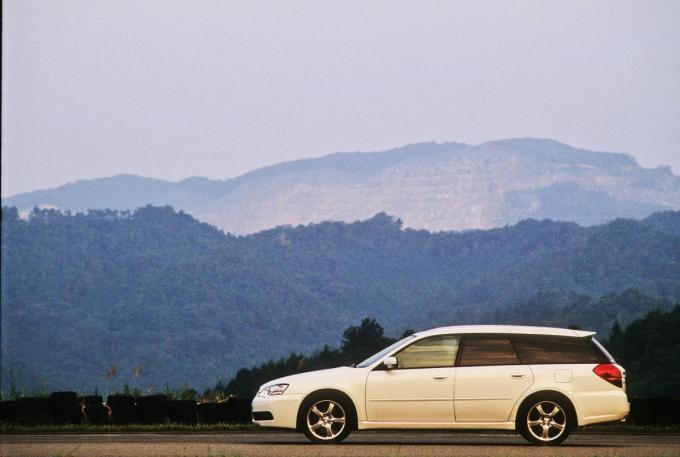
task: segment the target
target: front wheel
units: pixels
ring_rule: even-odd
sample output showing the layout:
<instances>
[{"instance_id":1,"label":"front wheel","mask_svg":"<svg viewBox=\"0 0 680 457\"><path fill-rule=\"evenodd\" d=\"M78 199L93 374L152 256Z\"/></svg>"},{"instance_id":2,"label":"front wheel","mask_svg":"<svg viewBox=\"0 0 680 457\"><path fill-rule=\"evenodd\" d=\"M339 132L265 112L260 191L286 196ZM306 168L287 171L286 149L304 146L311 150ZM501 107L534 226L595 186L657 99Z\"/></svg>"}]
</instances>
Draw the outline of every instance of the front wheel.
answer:
<instances>
[{"instance_id":1,"label":"front wheel","mask_svg":"<svg viewBox=\"0 0 680 457\"><path fill-rule=\"evenodd\" d=\"M575 424L574 419L570 413L569 406L564 400L556 397L546 397L544 398L536 398L534 401L528 402L521 407L517 417L518 423L518 429L524 438L534 444L541 445L557 445L566 439L569 434L571 429Z\"/></svg>"},{"instance_id":2,"label":"front wheel","mask_svg":"<svg viewBox=\"0 0 680 457\"><path fill-rule=\"evenodd\" d=\"M349 408L345 405L343 401L335 398L324 398L322 399L313 399L306 404L304 408L304 432L308 439L314 443L323 444L337 443L345 439L351 433L348 415Z\"/></svg>"}]
</instances>

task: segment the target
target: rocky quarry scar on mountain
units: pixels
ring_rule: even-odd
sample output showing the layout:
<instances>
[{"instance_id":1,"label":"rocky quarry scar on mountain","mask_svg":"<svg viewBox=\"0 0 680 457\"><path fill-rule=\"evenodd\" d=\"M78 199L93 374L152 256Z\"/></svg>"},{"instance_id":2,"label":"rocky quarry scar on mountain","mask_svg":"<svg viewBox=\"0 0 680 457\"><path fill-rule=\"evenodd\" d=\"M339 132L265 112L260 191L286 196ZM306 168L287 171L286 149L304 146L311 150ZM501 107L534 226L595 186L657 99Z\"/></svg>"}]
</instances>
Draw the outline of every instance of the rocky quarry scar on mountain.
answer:
<instances>
[{"instance_id":1,"label":"rocky quarry scar on mountain","mask_svg":"<svg viewBox=\"0 0 680 457\"><path fill-rule=\"evenodd\" d=\"M82 181L56 188L17 195L3 200L3 205L15 206L24 213L35 207L52 207L75 212L95 208L130 210L149 204L172 206L232 234L248 234L285 224L294 225L333 220L350 222L369 218L382 211L398 216L406 227L427 229L433 231L499 227L528 218L572 221L584 225L602 224L617 217L641 218L659 210L680 209L680 179L666 167L647 169L640 167L630 155L617 153L595 152L571 147L553 140L533 139L509 139L474 145L455 143L421 143L387 151L368 153L337 153L318 158L283 163L259 169L235 178L219 181L196 177L175 183L129 175Z\"/></svg>"}]
</instances>

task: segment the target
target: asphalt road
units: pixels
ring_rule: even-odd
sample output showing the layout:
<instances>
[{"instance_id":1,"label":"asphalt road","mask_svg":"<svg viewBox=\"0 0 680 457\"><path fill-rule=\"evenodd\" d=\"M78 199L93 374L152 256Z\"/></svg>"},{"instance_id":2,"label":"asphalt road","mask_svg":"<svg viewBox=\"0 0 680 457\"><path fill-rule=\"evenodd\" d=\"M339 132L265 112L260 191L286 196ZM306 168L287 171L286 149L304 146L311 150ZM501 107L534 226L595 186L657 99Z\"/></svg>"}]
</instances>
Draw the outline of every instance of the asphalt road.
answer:
<instances>
[{"instance_id":1,"label":"asphalt road","mask_svg":"<svg viewBox=\"0 0 680 457\"><path fill-rule=\"evenodd\" d=\"M231 432L208 434L187 433L131 434L67 434L45 435L0 435L0 453L1 457L22 456L71 456L75 457L142 456L209 456L213 457L250 456L391 456L555 456L680 456L680 436L650 436L574 434L558 448L535 447L528 444L520 436L499 433L419 432L385 432L368 431L353 433L344 443L337 445L312 445L300 434L284 432Z\"/></svg>"}]
</instances>

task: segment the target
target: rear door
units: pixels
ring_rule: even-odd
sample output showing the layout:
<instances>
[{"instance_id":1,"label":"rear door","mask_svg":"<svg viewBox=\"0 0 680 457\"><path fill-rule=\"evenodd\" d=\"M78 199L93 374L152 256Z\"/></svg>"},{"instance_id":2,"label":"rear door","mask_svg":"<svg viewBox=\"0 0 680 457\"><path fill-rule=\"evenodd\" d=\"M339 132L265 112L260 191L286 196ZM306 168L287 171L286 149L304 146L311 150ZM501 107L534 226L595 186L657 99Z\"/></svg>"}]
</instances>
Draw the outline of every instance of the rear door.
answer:
<instances>
[{"instance_id":1,"label":"rear door","mask_svg":"<svg viewBox=\"0 0 680 457\"><path fill-rule=\"evenodd\" d=\"M518 399L533 384L533 375L528 365L521 365L509 336L464 336L456 372L454 392L455 418L459 422L507 422L513 407Z\"/></svg>"}]
</instances>

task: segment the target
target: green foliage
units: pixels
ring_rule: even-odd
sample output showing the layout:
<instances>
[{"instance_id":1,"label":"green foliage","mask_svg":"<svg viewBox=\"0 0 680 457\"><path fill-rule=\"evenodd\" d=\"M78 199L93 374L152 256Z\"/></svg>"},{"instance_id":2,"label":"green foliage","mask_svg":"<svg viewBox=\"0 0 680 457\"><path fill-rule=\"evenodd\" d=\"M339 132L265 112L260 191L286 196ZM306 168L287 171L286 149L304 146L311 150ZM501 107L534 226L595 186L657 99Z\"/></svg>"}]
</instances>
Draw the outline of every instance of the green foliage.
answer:
<instances>
[{"instance_id":1,"label":"green foliage","mask_svg":"<svg viewBox=\"0 0 680 457\"><path fill-rule=\"evenodd\" d=\"M656 310L650 312L647 316L632 323L622 332L617 321L611 331L609 341L604 343L607 348L617 361L626 369L628 392L630 396L645 396L668 395L677 396L680 391L680 304L667 312Z\"/></svg>"},{"instance_id":2,"label":"green foliage","mask_svg":"<svg viewBox=\"0 0 680 457\"><path fill-rule=\"evenodd\" d=\"M124 384L122 392L120 391L116 391L115 394L120 394L132 396L136 398L139 397L143 396L143 392L139 388L135 387L130 387L127 383L125 384Z\"/></svg>"},{"instance_id":3,"label":"green foliage","mask_svg":"<svg viewBox=\"0 0 680 457\"><path fill-rule=\"evenodd\" d=\"M573 292L553 291L546 291L538 293L527 299L518 301L506 307L496 309L493 313L479 320L489 323L504 323L516 325L532 325L575 328L596 331L600 337L608 336L610 329L614 331L616 322L623 325L627 325L647 312L657 309L671 309L672 301L647 296L636 289L630 289L619 293L612 293L597 297L593 297Z\"/></svg>"},{"instance_id":4,"label":"green foliage","mask_svg":"<svg viewBox=\"0 0 680 457\"><path fill-rule=\"evenodd\" d=\"M360 362L372 354L391 344L395 340L384 337L384 328L374 319L365 318L359 326L352 326L344 331L339 356L340 360L347 362L356 363ZM327 357L332 353L327 346L319 354L320 358Z\"/></svg>"},{"instance_id":5,"label":"green foliage","mask_svg":"<svg viewBox=\"0 0 680 457\"><path fill-rule=\"evenodd\" d=\"M294 353L288 357L270 361L256 367L240 369L226 386L220 382L208 394L221 393L223 397L230 394L246 398L254 397L260 385L270 380L297 373L330 368L358 363L384 348L397 341L384 336L384 328L374 319L364 318L358 326L351 326L344 331L340 349L332 349L326 345L320 350L307 357Z\"/></svg>"},{"instance_id":6,"label":"green foliage","mask_svg":"<svg viewBox=\"0 0 680 457\"><path fill-rule=\"evenodd\" d=\"M166 388L162 393L166 395L169 400L191 400L198 401L198 393L194 388L190 388L188 384L184 384L181 388L175 389L171 388L167 383Z\"/></svg>"},{"instance_id":7,"label":"green foliage","mask_svg":"<svg viewBox=\"0 0 680 457\"><path fill-rule=\"evenodd\" d=\"M22 220L14 208L2 208L2 386L9 386L9 369L15 373L17 385L32 391L44 376L50 390L98 388L105 393L120 391L125 383L144 392L155 386L181 386L186 382L202 389L234 375L237 368L296 353L309 353L324 344L339 347L341 331L365 316L379 316L388 334L398 335L407 327L419 329L442 325L494 321L506 307L528 300L540 305L542 297L584 296L593 297L634 288L639 295L630 294L630 303L618 306L619 295L612 296L600 314L598 297L563 324L608 330L616 318L623 324L649 310L638 308L635 301L653 297L668 301L680 299L680 212L671 212L645 221L617 220L606 225L584 228L571 223L529 220L500 229L436 233L404 229L400 221L383 213L353 224L328 222L296 227L281 227L244 237L233 237L172 208L147 206L132 213L100 210L78 215L38 209ZM542 308L540 322L549 322L573 301L557 302ZM300 356L284 360L289 365L311 363ZM135 366L145 367L136 378L130 374ZM117 375L104 379L111 367L117 367ZM529 319L539 307L522 314Z\"/></svg>"},{"instance_id":8,"label":"green foliage","mask_svg":"<svg viewBox=\"0 0 680 457\"><path fill-rule=\"evenodd\" d=\"M666 314L656 309L643 318L634 321L623 332L618 320L613 324L609 339L603 343L615 358L627 371L627 393L632 396L675 396L680 390L680 304L676 306ZM348 328L343 335L343 343L340 349L331 349L327 346L308 357L296 354L254 367L240 369L226 386L220 381L211 392L219 392L224 396L231 394L246 398L253 397L260 385L277 378L303 372L346 365L357 354L363 359L396 341L385 337L382 327L373 319L364 319L360 325ZM404 332L404 337L413 332ZM356 348L361 348L364 352L358 352Z\"/></svg>"}]
</instances>

